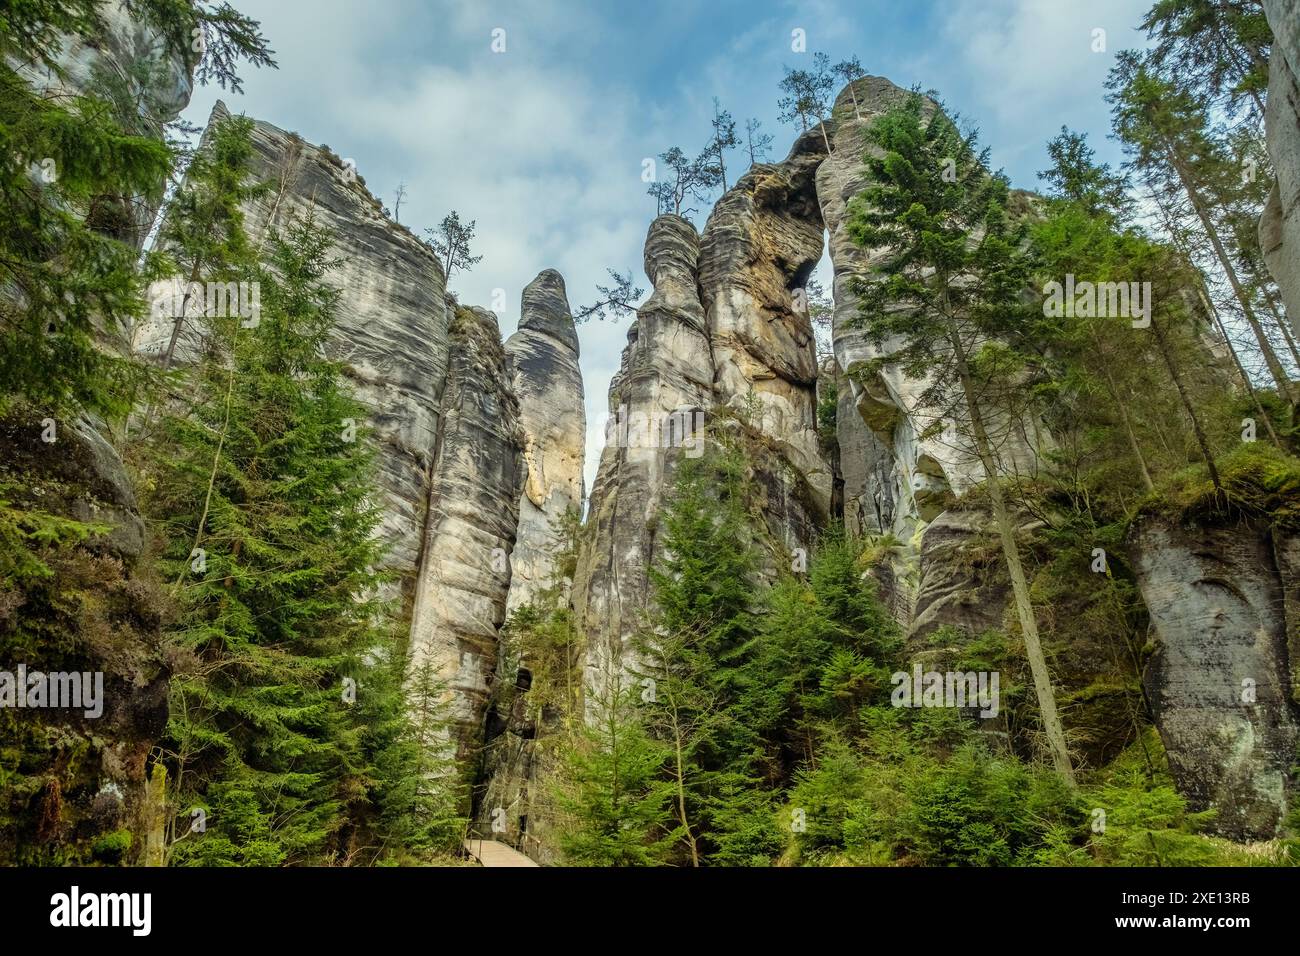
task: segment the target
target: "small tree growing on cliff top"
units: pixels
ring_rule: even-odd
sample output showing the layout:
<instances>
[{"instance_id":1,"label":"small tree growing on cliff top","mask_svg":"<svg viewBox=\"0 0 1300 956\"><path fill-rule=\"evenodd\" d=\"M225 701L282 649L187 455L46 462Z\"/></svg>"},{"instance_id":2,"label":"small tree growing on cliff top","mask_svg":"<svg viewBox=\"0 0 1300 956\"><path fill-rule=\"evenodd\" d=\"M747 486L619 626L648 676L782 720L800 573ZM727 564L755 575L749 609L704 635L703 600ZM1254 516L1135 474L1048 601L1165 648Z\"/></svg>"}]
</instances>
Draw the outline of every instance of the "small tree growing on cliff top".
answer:
<instances>
[{"instance_id":1,"label":"small tree growing on cliff top","mask_svg":"<svg viewBox=\"0 0 1300 956\"><path fill-rule=\"evenodd\" d=\"M671 213L681 216L687 216L696 210L685 205L691 200L705 201L710 193L721 181L721 171L708 150L692 160L678 147L674 146L660 155L660 159L671 173L671 178L653 181L646 191L657 200L657 210L659 214Z\"/></svg>"},{"instance_id":2,"label":"small tree growing on cliff top","mask_svg":"<svg viewBox=\"0 0 1300 956\"><path fill-rule=\"evenodd\" d=\"M814 125L822 123L823 117L829 112L834 82L828 55L816 52L813 57L813 66L811 70L793 70L787 67L779 88L786 94L778 103L780 121L793 124L797 119L805 132ZM831 149L825 126L821 125L821 131L828 155Z\"/></svg>"},{"instance_id":3,"label":"small tree growing on cliff top","mask_svg":"<svg viewBox=\"0 0 1300 956\"><path fill-rule=\"evenodd\" d=\"M449 281L455 269L467 271L483 259L482 255L474 256L469 253L473 239L477 220L472 220L466 224L462 224L457 211L453 210L442 221L436 230L426 229L428 245L436 252L443 264L445 278Z\"/></svg>"},{"instance_id":4,"label":"small tree growing on cliff top","mask_svg":"<svg viewBox=\"0 0 1300 956\"><path fill-rule=\"evenodd\" d=\"M728 187L726 176L725 159L726 151L737 146L739 142L736 132L736 124L729 111L722 110L718 98L713 98L714 116L712 121L713 133L705 152L716 162L722 190L726 191Z\"/></svg>"},{"instance_id":5,"label":"small tree growing on cliff top","mask_svg":"<svg viewBox=\"0 0 1300 956\"><path fill-rule=\"evenodd\" d=\"M746 137L746 145L752 165L766 160L770 152L773 136L768 133L761 132L762 121L754 118L748 118L745 125Z\"/></svg>"},{"instance_id":6,"label":"small tree growing on cliff top","mask_svg":"<svg viewBox=\"0 0 1300 956\"><path fill-rule=\"evenodd\" d=\"M857 100L853 82L866 75L857 57L852 57L835 64L831 69L831 74L838 79L842 80L847 84L853 102L855 117L861 119L860 105Z\"/></svg>"},{"instance_id":7,"label":"small tree growing on cliff top","mask_svg":"<svg viewBox=\"0 0 1300 956\"><path fill-rule=\"evenodd\" d=\"M976 133L963 134L940 109L927 110L925 100L916 92L876 120L867 136L883 155L866 157L874 183L851 202L850 234L859 245L888 251L878 279L861 284L862 305L860 323L877 347L891 346L879 364L900 366L911 376L930 375L933 384L922 397L927 404L949 403L948 394L955 386L960 396L943 414L948 419L960 408L981 466L999 535L1047 741L1057 772L1073 786L1074 777L1015 535L1016 530L1000 481L992 403L1015 391L1025 362L1010 346L1034 324L1034 309L1021 299L1032 278L1029 257L1021 251L1024 235L1010 226L1006 210L1008 187L1004 177L989 173L986 153L975 152Z\"/></svg>"}]
</instances>

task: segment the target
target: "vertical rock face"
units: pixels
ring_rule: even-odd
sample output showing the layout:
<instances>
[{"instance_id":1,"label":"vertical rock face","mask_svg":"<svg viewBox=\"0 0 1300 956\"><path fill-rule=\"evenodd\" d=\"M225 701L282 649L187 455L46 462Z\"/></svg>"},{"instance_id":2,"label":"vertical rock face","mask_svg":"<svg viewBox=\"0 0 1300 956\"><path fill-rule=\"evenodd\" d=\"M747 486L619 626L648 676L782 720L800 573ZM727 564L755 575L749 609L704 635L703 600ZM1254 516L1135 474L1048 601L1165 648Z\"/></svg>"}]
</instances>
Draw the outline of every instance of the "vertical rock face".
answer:
<instances>
[{"instance_id":1,"label":"vertical rock face","mask_svg":"<svg viewBox=\"0 0 1300 956\"><path fill-rule=\"evenodd\" d=\"M1131 541L1135 572L1150 616L1156 649L1144 679L1174 777L1197 809L1216 808L1218 832L1241 840L1274 837L1285 813L1288 770L1294 764L1298 725L1291 654L1298 623L1295 617L1300 541L1294 536L1248 524L1221 528L1184 526L1168 519L1148 517L1136 525Z\"/></svg>"},{"instance_id":2,"label":"vertical rock face","mask_svg":"<svg viewBox=\"0 0 1300 956\"><path fill-rule=\"evenodd\" d=\"M33 89L54 94L101 96L116 105L127 102L134 110L134 116L120 117L131 133L161 138L165 125L176 119L188 104L193 90L192 66L188 51L189 38L166 37L156 26L131 14L122 0L109 0L97 6L104 27L100 36L64 36L56 63L65 74L26 63L17 70ZM125 230L114 230L118 238L142 247L158 209L138 197L123 197L123 213L129 225Z\"/></svg>"},{"instance_id":3,"label":"vertical rock face","mask_svg":"<svg viewBox=\"0 0 1300 956\"><path fill-rule=\"evenodd\" d=\"M832 154L817 168L817 192L827 229L834 276L833 342L836 360L848 379L856 414L840 415L837 422L840 444L874 446L858 434L865 426L894 458L886 488L875 480L858 494L867 524L885 517L883 506L875 518L877 500L894 502L888 530L909 538L919 521L929 522L942 511L950 493L960 496L984 480L983 471L960 422L945 421L942 428L931 428L940 417L938 409L924 405L921 398L932 383L929 378L909 378L899 367L867 372L866 364L889 353L889 342L877 348L855 324L860 306L852 286L879 268L884 252L860 247L849 234L849 202L870 183L863 152L879 150L866 142L866 133L877 117L909 94L884 78L868 76L853 82L838 95L833 112ZM1043 434L1024 435L1020 424L1005 427L997 442L1005 469L1031 470L1036 459L1035 446L1047 438ZM943 407L960 406L960 401L944 402ZM846 510L851 500L846 486Z\"/></svg>"},{"instance_id":4,"label":"vertical rock face","mask_svg":"<svg viewBox=\"0 0 1300 956\"><path fill-rule=\"evenodd\" d=\"M654 288L629 331L620 369L610 385L610 415L575 580L574 603L587 640L586 667L589 684L603 686L604 677L624 660L624 648L650 601L648 572L656 553L654 522L674 456L694 451L689 447L664 448L660 433L674 418L694 424L693 411L705 412L712 407L714 371L709 335L697 287L699 240L694 225L679 216L666 215L652 222L646 239L644 269Z\"/></svg>"},{"instance_id":5,"label":"vertical rock face","mask_svg":"<svg viewBox=\"0 0 1300 956\"><path fill-rule=\"evenodd\" d=\"M524 479L506 612L535 600L539 591L554 584L555 559L564 544L558 526L569 510L580 513L582 507L586 422L578 339L560 273L547 269L523 290L520 327L504 345L513 389L518 402L523 445Z\"/></svg>"},{"instance_id":6,"label":"vertical rock face","mask_svg":"<svg viewBox=\"0 0 1300 956\"><path fill-rule=\"evenodd\" d=\"M256 246L271 228L282 227L292 217L310 216L333 233L336 266L328 281L341 291L331 345L332 357L344 362L357 398L367 406L378 449L379 480L383 494L380 535L387 548L385 566L398 574L404 607L408 610L420 556L430 465L440 425L440 403L447 373L449 312L442 269L431 249L406 228L391 221L353 169L328 150L259 120L253 124L253 178L272 184L266 196L245 210L247 232ZM136 335L137 350L152 355L167 345L172 320L165 318L150 323ZM191 326L178 345L178 358L191 357L198 344ZM208 128L229 116L223 103L215 105Z\"/></svg>"},{"instance_id":7,"label":"vertical rock face","mask_svg":"<svg viewBox=\"0 0 1300 956\"><path fill-rule=\"evenodd\" d=\"M781 164L755 164L717 203L704 230L700 245L699 287L711 337L715 366L714 380L717 400L742 410L754 406L747 417L779 450L805 479L822 513L830 511L832 485L831 473L818 447L816 415L817 352L807 309L795 305L794 291L802 288L823 253L823 220L817 202L816 171L827 155L821 129L805 132Z\"/></svg>"},{"instance_id":8,"label":"vertical rock face","mask_svg":"<svg viewBox=\"0 0 1300 956\"><path fill-rule=\"evenodd\" d=\"M861 331L852 327L858 316L859 302L852 290L854 282L865 279L879 266L880 255L855 244L848 231L850 201L870 183L863 159L868 128L881 113L908 94L882 77L864 77L840 93L833 110L832 152L817 170L817 193L827 232L833 271L833 345L837 363L848 381L836 425L841 448L878 452L871 468L856 461L851 453L841 454L845 478L845 520L851 524L908 536L927 499L940 496L950 487L949 473L959 473L958 464L941 440L918 441L917 435L927 423L919 418L916 404L929 381L909 379L899 371L888 369L868 376L862 366L881 355Z\"/></svg>"},{"instance_id":9,"label":"vertical rock face","mask_svg":"<svg viewBox=\"0 0 1300 956\"><path fill-rule=\"evenodd\" d=\"M1269 66L1269 83L1265 122L1266 136L1270 158L1277 178L1260 222L1260 238L1266 261L1276 281L1296 332L1300 336L1300 0L1264 0L1263 4L1274 38Z\"/></svg>"},{"instance_id":10,"label":"vertical rock face","mask_svg":"<svg viewBox=\"0 0 1300 956\"><path fill-rule=\"evenodd\" d=\"M509 556L515 541L522 470L518 404L507 383L506 361L494 312L457 306L451 331L451 364L441 406L442 429L434 456L410 639L410 668L413 672L428 661L452 693L452 712L462 756L470 753L479 737L498 652L498 631L503 622L510 583Z\"/></svg>"},{"instance_id":11,"label":"vertical rock face","mask_svg":"<svg viewBox=\"0 0 1300 956\"><path fill-rule=\"evenodd\" d=\"M340 293L329 350L343 364L356 396L366 407L377 446L384 567L397 575L394 596L410 619L410 665L430 663L449 688L459 747L466 754L476 745L497 653L497 631L504 620L521 499L522 467L519 410L494 314L459 306L447 296L444 273L433 251L409 230L391 220L353 168L324 146L317 146L261 120L253 124L253 178L270 183L267 195L245 210L245 225L255 246L294 217L312 216L333 234L335 266L328 280ZM525 298L526 317L514 344L515 374L531 411L533 482L527 503L541 518L581 495L583 413L576 338L558 274L548 271L530 286ZM533 580L544 578L547 542L538 536L548 525L530 520L525 533L535 542L524 564ZM170 337L170 319L162 319L139 331L136 344L141 352L155 352ZM192 333L177 354L188 358L199 344ZM213 111L209 126L229 116L220 102Z\"/></svg>"},{"instance_id":12,"label":"vertical rock face","mask_svg":"<svg viewBox=\"0 0 1300 956\"><path fill-rule=\"evenodd\" d=\"M836 363L834 367L837 383L836 436L839 448L840 472L843 482L843 518L847 530L854 534L877 534L890 531L894 526L897 499L900 493L895 477L895 461L890 447L881 441L860 419L858 401L852 384Z\"/></svg>"}]
</instances>

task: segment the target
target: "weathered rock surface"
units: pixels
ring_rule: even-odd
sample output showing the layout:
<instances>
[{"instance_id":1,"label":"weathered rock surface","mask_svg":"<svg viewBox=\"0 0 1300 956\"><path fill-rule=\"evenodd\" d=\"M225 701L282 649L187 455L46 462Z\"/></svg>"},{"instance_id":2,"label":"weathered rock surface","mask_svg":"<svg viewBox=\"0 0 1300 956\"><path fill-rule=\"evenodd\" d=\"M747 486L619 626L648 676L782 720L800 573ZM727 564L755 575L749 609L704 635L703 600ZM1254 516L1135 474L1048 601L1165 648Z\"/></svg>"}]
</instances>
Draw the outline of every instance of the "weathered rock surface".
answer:
<instances>
[{"instance_id":1,"label":"weathered rock surface","mask_svg":"<svg viewBox=\"0 0 1300 956\"><path fill-rule=\"evenodd\" d=\"M820 511L829 513L832 488L831 472L818 446L816 414L817 358L808 309L795 303L795 290L802 289L823 252L823 224L817 201L816 173L827 152L820 127L801 135L781 164L755 163L716 204L701 236L698 279L701 301L706 313L715 364L714 380L717 400L745 413L752 425L772 442L809 485Z\"/></svg>"},{"instance_id":2,"label":"weathered rock surface","mask_svg":"<svg viewBox=\"0 0 1300 956\"><path fill-rule=\"evenodd\" d=\"M468 755L482 738L482 723L498 653L498 631L503 623L510 582L510 555L515 543L522 470L518 404L507 384L506 361L494 312L457 306L451 332L451 365L441 405L442 430L433 457L420 569L416 586L409 650L409 670L414 673L427 661L451 692L451 711L462 756Z\"/></svg>"},{"instance_id":3,"label":"weathered rock surface","mask_svg":"<svg viewBox=\"0 0 1300 956\"><path fill-rule=\"evenodd\" d=\"M1264 0L1263 6L1274 36L1269 66L1269 82L1265 121L1267 145L1276 180L1260 222L1260 238L1266 261L1276 281L1296 334L1300 336L1300 0Z\"/></svg>"},{"instance_id":4,"label":"weathered rock surface","mask_svg":"<svg viewBox=\"0 0 1300 956\"><path fill-rule=\"evenodd\" d=\"M99 844L99 839L119 830L142 835L143 795L149 755L167 726L169 677L161 626L163 597L141 563L145 535L128 474L115 450L92 424L82 419L57 422L52 443L44 440L42 418L18 408L0 422L0 476L8 506L104 528L81 543L41 554L49 576L7 572L0 580L0 668L12 676L20 663L30 674L59 672L83 674L83 694L96 692L92 674L101 674L98 715L77 707L0 708L0 740L4 741L6 780L0 791L0 864L37 863L46 865L133 862L141 846Z\"/></svg>"},{"instance_id":5,"label":"weathered rock surface","mask_svg":"<svg viewBox=\"0 0 1300 956\"><path fill-rule=\"evenodd\" d=\"M1154 650L1144 680L1174 778L1195 809L1216 808L1218 832L1237 839L1271 838L1276 834L1286 810L1289 769L1294 765L1298 724L1291 653L1300 624L1295 617L1300 540L1250 523L1229 527L1187 527L1161 517L1142 518L1130 538L1133 563L1150 618Z\"/></svg>"},{"instance_id":6,"label":"weathered rock surface","mask_svg":"<svg viewBox=\"0 0 1300 956\"><path fill-rule=\"evenodd\" d=\"M938 407L924 403L923 396L932 384L931 378L911 378L894 366L869 373L867 363L889 353L889 342L877 348L860 329L853 328L860 306L852 285L867 278L881 265L883 251L862 248L849 236L850 201L869 184L869 173L863 161L864 151L879 152L866 142L866 133L876 118L908 94L883 77L867 76L845 87L836 100L830 125L833 151L817 170L817 194L828 233L834 278L833 346L836 360L848 379L856 414L840 414L837 424L841 446L862 446L874 452L882 446L892 455L892 476L883 483L873 477L870 487L856 491L858 498L893 501L888 529L906 539L920 522L932 521L946 506L950 493L960 496L985 479L962 420L954 420L949 410L962 404L946 400ZM1032 472L1038 446L1049 439L1041 432L1025 435L1022 426L1008 423L992 428L1004 471ZM857 433L865 426L877 439L876 445ZM872 464L879 474L883 462L876 457ZM870 521L875 507L861 509ZM842 466L847 470L856 467L846 458ZM944 428L931 428L942 417Z\"/></svg>"},{"instance_id":7,"label":"weathered rock surface","mask_svg":"<svg viewBox=\"0 0 1300 956\"><path fill-rule=\"evenodd\" d=\"M1010 590L1002 554L992 530L992 518L985 509L952 508L943 512L925 526L920 547L920 578L909 629L909 638L915 641L946 625L961 628L967 635L976 636L987 630L1001 628Z\"/></svg>"},{"instance_id":8,"label":"weathered rock surface","mask_svg":"<svg viewBox=\"0 0 1300 956\"><path fill-rule=\"evenodd\" d=\"M508 612L533 601L540 591L555 584L556 558L564 546L561 524L570 510L580 516L584 497L583 476L586 430L586 420L578 341L561 274L548 268L523 290L520 327L507 341L505 349L514 394L519 404L525 474L507 605Z\"/></svg>"},{"instance_id":9,"label":"weathered rock surface","mask_svg":"<svg viewBox=\"0 0 1300 956\"><path fill-rule=\"evenodd\" d=\"M846 528L853 534L879 534L892 531L895 527L896 502L907 494L899 486L892 452L860 418L858 399L852 384L835 363L833 372L837 381L836 435L839 449L839 465L843 486L842 513Z\"/></svg>"},{"instance_id":10,"label":"weathered rock surface","mask_svg":"<svg viewBox=\"0 0 1300 956\"><path fill-rule=\"evenodd\" d=\"M674 456L703 449L666 432L673 423L695 426L695 412L704 413L713 407L714 368L707 325L697 286L699 239L693 224L679 216L665 215L652 222L646 239L644 268L654 288L629 329L620 369L611 383L605 442L594 486L574 586L574 604L585 636L587 683L600 688L609 674L624 662L626 645L650 603L648 571L656 557L655 520Z\"/></svg>"},{"instance_id":11,"label":"weathered rock surface","mask_svg":"<svg viewBox=\"0 0 1300 956\"><path fill-rule=\"evenodd\" d=\"M448 367L450 317L442 268L432 250L406 228L390 220L353 169L324 147L315 146L266 122L256 121L253 127L253 178L272 183L267 195L245 211L247 232L255 245L272 229L281 228L293 217L311 216L334 235L333 257L339 261L328 279L340 292L331 344L332 357L344 362L357 398L369 408L369 423L379 448L378 464L383 500L379 534L388 550L383 565L397 573L403 607L409 614L428 500L427 483L440 424L440 404ZM173 320L165 317L152 321L136 335L137 351L154 355L167 346ZM188 326L177 351L178 360L190 359L199 344L193 326ZM209 129L230 114L220 101L210 116Z\"/></svg>"},{"instance_id":12,"label":"weathered rock surface","mask_svg":"<svg viewBox=\"0 0 1300 956\"><path fill-rule=\"evenodd\" d=\"M98 6L104 29L98 37L64 35L56 61L63 74L32 64L19 65L18 72L33 89L54 94L95 95L109 99L115 87L121 85L121 93L114 103L129 103L135 112L120 119L135 134L161 138L165 125L176 119L188 104L193 90L191 53L174 37L168 37L154 25L129 13L123 0L107 0ZM125 228L112 230L117 238L140 247L145 242L157 211L157 205L141 196L121 197Z\"/></svg>"}]
</instances>

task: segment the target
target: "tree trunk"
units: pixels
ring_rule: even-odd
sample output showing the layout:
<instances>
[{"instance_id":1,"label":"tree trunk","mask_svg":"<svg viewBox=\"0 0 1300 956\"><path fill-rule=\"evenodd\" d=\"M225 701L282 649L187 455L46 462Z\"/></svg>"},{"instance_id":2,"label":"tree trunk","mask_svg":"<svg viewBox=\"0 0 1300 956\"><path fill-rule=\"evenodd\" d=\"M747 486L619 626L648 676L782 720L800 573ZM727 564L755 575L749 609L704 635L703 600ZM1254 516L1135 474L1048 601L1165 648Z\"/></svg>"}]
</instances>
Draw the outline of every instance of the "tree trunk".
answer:
<instances>
[{"instance_id":1,"label":"tree trunk","mask_svg":"<svg viewBox=\"0 0 1300 956\"><path fill-rule=\"evenodd\" d=\"M197 258L193 264L190 275L182 301L179 314L175 317L173 327L167 348L163 357L162 368L164 372L169 370L174 359L174 354L183 325L190 298L190 290L194 283L198 281L200 270L200 262Z\"/></svg>"},{"instance_id":2,"label":"tree trunk","mask_svg":"<svg viewBox=\"0 0 1300 956\"><path fill-rule=\"evenodd\" d=\"M1296 365L1300 369L1300 351L1297 347L1296 341L1289 328L1287 318L1283 315L1274 295L1265 285L1262 291L1270 311Z\"/></svg>"},{"instance_id":3,"label":"tree trunk","mask_svg":"<svg viewBox=\"0 0 1300 956\"><path fill-rule=\"evenodd\" d=\"M1257 413L1264 424L1274 444L1279 450L1283 450L1279 439L1274 430L1270 417L1263 408L1256 392L1230 338L1216 308L1210 299L1202 282L1198 290L1202 303L1212 317L1224 340L1237 371Z\"/></svg>"},{"instance_id":4,"label":"tree trunk","mask_svg":"<svg viewBox=\"0 0 1300 956\"><path fill-rule=\"evenodd\" d=\"M1120 397L1114 380L1109 367L1103 358L1101 366L1113 399L1119 408L1126 435L1139 466L1146 491L1151 492L1155 490L1153 481L1139 444L1136 438L1126 404Z\"/></svg>"},{"instance_id":5,"label":"tree trunk","mask_svg":"<svg viewBox=\"0 0 1300 956\"><path fill-rule=\"evenodd\" d=\"M688 818L685 799L682 735L675 715L674 715L675 766L676 770L675 774L677 787L679 819L685 832L691 855L692 866L698 868L700 864L697 842Z\"/></svg>"},{"instance_id":6,"label":"tree trunk","mask_svg":"<svg viewBox=\"0 0 1300 956\"><path fill-rule=\"evenodd\" d=\"M1295 402L1296 398L1292 391L1291 384L1271 344L1257 318L1230 258L1211 220L1203 198L1182 162L1171 146L1166 143L1166 153L1215 251L1216 256L1228 280L1245 318L1258 342L1265 361L1281 395L1289 401Z\"/></svg>"},{"instance_id":7,"label":"tree trunk","mask_svg":"<svg viewBox=\"0 0 1300 956\"><path fill-rule=\"evenodd\" d=\"M1072 764L1061 723L1057 711L1052 683L1040 640L1027 582L1015 538L1015 530L999 482L991 444L984 425L981 408L971 381L960 336L955 329L950 333L958 374L972 425L977 452L986 475L988 489L1007 567L1042 721L1055 768L1072 790L1076 785Z\"/></svg>"},{"instance_id":8,"label":"tree trunk","mask_svg":"<svg viewBox=\"0 0 1300 956\"><path fill-rule=\"evenodd\" d=\"M1199 445L1216 492L1222 492L1222 486L1213 455L1206 437L1169 349L1169 344L1163 330L1152 315L1151 327L1157 339L1158 349L1173 380L1181 401L1190 419L1195 437Z\"/></svg>"},{"instance_id":9,"label":"tree trunk","mask_svg":"<svg viewBox=\"0 0 1300 956\"><path fill-rule=\"evenodd\" d=\"M143 865L147 867L162 867L166 865L166 785L167 773L162 761L158 760L153 765L146 783L142 810L145 833L145 845Z\"/></svg>"},{"instance_id":10,"label":"tree trunk","mask_svg":"<svg viewBox=\"0 0 1300 956\"><path fill-rule=\"evenodd\" d=\"M1198 286L1197 292L1202 305L1213 320L1221 335L1237 369L1244 387L1248 393L1256 410L1276 447L1282 451L1281 443L1275 432L1270 418L1260 404L1257 394L1217 309L1211 297L1203 274L1197 269ZM1192 263L1192 257L1175 226L1169 211L1152 190L1151 196L1160 211L1166 229L1169 233L1177 249L1188 262Z\"/></svg>"}]
</instances>

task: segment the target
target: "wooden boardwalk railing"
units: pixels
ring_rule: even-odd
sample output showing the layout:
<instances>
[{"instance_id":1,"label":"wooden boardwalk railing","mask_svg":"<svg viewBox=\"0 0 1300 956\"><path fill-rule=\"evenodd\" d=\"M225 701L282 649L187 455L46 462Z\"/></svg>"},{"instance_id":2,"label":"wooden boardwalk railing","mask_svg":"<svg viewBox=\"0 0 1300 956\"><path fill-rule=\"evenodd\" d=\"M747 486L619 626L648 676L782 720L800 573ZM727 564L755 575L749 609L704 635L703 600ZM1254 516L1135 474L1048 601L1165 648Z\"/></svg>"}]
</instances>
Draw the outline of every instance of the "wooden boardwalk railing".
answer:
<instances>
[{"instance_id":1,"label":"wooden boardwalk railing","mask_svg":"<svg viewBox=\"0 0 1300 956\"><path fill-rule=\"evenodd\" d=\"M465 839L465 850L485 867L539 867L536 862L504 843L494 840L484 840L476 838Z\"/></svg>"}]
</instances>

